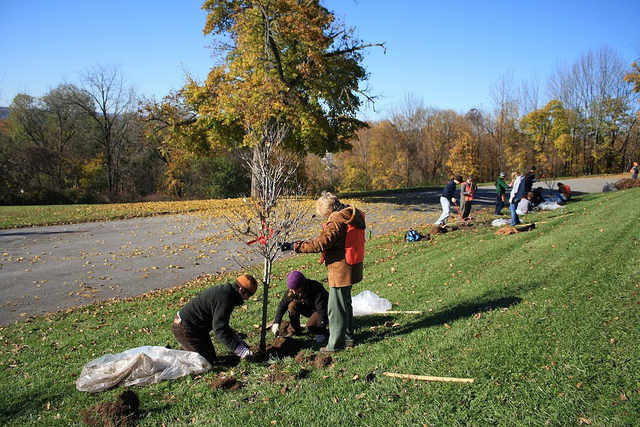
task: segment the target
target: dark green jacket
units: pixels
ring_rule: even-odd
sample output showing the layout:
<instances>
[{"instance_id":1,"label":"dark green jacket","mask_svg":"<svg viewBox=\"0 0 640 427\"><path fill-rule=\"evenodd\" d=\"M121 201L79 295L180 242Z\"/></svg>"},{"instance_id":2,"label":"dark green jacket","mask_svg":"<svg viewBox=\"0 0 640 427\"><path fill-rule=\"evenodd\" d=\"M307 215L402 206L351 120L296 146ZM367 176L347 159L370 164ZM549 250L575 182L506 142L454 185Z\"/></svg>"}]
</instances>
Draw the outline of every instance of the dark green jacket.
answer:
<instances>
[{"instance_id":1,"label":"dark green jacket","mask_svg":"<svg viewBox=\"0 0 640 427\"><path fill-rule=\"evenodd\" d=\"M504 180L504 178L500 177L499 177L496 182L496 193L500 195L505 194L505 190L509 188L509 187Z\"/></svg>"},{"instance_id":2,"label":"dark green jacket","mask_svg":"<svg viewBox=\"0 0 640 427\"><path fill-rule=\"evenodd\" d=\"M185 326L189 329L205 332L209 332L213 331L215 337L232 352L236 349L237 344L234 338L236 335L229 325L230 317L234 308L243 304L244 302L238 291L238 286L235 282L212 287L203 291L187 303L179 312L180 317Z\"/></svg>"}]
</instances>

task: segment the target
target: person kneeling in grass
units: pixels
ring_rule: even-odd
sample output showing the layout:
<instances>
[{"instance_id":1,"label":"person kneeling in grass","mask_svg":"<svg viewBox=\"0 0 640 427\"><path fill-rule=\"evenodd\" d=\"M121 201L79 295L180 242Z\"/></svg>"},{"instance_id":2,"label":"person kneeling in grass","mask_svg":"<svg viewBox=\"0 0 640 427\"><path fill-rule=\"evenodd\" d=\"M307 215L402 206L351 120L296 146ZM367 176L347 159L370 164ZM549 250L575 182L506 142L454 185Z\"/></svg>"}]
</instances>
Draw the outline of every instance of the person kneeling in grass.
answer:
<instances>
[{"instance_id":1,"label":"person kneeling in grass","mask_svg":"<svg viewBox=\"0 0 640 427\"><path fill-rule=\"evenodd\" d=\"M208 288L189 301L176 315L172 325L172 332L179 343L188 351L197 352L213 365L216 359L216 352L211 339L210 332L213 332L217 340L242 359L252 355L246 343L233 331L229 324L230 317L235 307L241 305L257 291L257 281L253 276L246 274L236 278L234 282Z\"/></svg>"},{"instance_id":2,"label":"person kneeling in grass","mask_svg":"<svg viewBox=\"0 0 640 427\"><path fill-rule=\"evenodd\" d=\"M525 197L521 199L517 206L516 213L519 215L525 215L530 212L534 209L534 205L532 201L534 197L534 193L532 192L528 192Z\"/></svg>"},{"instance_id":3,"label":"person kneeling in grass","mask_svg":"<svg viewBox=\"0 0 640 427\"><path fill-rule=\"evenodd\" d=\"M328 319L327 312L329 294L320 282L306 278L302 272L298 271L292 271L287 278L287 292L282 298L276 312L271 330L277 338L280 332L280 326L285 312L288 312L290 324L294 334L301 334L300 316L309 317L305 325L308 331L315 334L315 339L320 345L326 341Z\"/></svg>"}]
</instances>

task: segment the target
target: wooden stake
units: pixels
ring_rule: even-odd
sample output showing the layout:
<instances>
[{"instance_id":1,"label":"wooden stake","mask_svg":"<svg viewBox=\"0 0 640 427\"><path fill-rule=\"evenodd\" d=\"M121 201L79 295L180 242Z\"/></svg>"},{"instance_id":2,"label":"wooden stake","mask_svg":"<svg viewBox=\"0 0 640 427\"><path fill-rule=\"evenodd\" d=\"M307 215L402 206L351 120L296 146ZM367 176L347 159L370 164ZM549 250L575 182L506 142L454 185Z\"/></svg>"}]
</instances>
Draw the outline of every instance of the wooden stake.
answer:
<instances>
[{"instance_id":1,"label":"wooden stake","mask_svg":"<svg viewBox=\"0 0 640 427\"><path fill-rule=\"evenodd\" d=\"M383 312L377 312L369 313L373 315L376 314L382 315L387 314L423 314L423 312L421 311L387 311Z\"/></svg>"},{"instance_id":2,"label":"wooden stake","mask_svg":"<svg viewBox=\"0 0 640 427\"><path fill-rule=\"evenodd\" d=\"M419 380L423 381L446 382L468 383L472 383L476 380L467 378L441 377L408 374L402 374L387 372L383 372L383 375L390 377Z\"/></svg>"}]
</instances>

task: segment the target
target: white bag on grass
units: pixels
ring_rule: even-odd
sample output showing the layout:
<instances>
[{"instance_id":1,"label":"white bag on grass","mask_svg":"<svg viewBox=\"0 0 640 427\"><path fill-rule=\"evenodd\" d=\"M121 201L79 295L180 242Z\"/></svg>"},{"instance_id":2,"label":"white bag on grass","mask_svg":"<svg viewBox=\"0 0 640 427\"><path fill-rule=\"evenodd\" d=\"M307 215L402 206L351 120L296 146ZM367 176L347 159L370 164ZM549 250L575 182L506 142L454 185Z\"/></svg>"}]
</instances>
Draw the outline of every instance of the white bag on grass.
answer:
<instances>
[{"instance_id":1,"label":"white bag on grass","mask_svg":"<svg viewBox=\"0 0 640 427\"><path fill-rule=\"evenodd\" d=\"M546 202L540 203L537 207L538 209L543 210L555 210L561 208L563 208L563 206L559 204L555 201L548 201L550 202Z\"/></svg>"},{"instance_id":2,"label":"white bag on grass","mask_svg":"<svg viewBox=\"0 0 640 427\"><path fill-rule=\"evenodd\" d=\"M207 360L196 352L170 349L158 346L144 346L125 351L117 354L107 354L90 362L83 367L80 377L76 380L76 387L78 391L96 392L111 388L119 385L124 386L136 385L141 386L158 383L163 380L174 379L190 374L198 374L209 370L211 366Z\"/></svg>"},{"instance_id":3,"label":"white bag on grass","mask_svg":"<svg viewBox=\"0 0 640 427\"><path fill-rule=\"evenodd\" d=\"M353 316L361 316L376 313L380 313L388 310L393 306L389 300L380 297L374 293L368 290L365 290L353 297L352 300Z\"/></svg>"},{"instance_id":4,"label":"white bag on grass","mask_svg":"<svg viewBox=\"0 0 640 427\"><path fill-rule=\"evenodd\" d=\"M510 223L510 219L508 218L497 218L499 219L494 219L491 224L492 226L497 227L498 227L511 224Z\"/></svg>"}]
</instances>

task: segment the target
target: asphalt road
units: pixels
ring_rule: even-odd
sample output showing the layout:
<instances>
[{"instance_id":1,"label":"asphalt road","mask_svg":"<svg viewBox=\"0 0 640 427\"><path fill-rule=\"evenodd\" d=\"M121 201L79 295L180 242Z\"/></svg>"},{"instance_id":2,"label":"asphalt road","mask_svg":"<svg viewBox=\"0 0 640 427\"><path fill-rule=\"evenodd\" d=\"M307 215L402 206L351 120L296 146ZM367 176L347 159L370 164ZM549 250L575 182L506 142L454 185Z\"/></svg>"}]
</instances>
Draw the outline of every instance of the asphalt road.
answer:
<instances>
[{"instance_id":1,"label":"asphalt road","mask_svg":"<svg viewBox=\"0 0 640 427\"><path fill-rule=\"evenodd\" d=\"M5 325L34 316L89 304L97 301L137 296L156 289L173 287L203 275L218 274L239 269L238 253L243 254L244 262L257 264L260 260L250 247L229 237L224 221L192 215L166 215L147 218L68 225L0 230L0 325ZM361 207L367 214L368 229L375 235L413 227L419 229L433 223L440 213L439 191L369 198ZM626 175L565 180L575 194L601 192L605 184L615 182ZM480 187L474 208L494 206L494 186ZM321 221L317 218L315 226L320 230Z\"/></svg>"}]
</instances>

